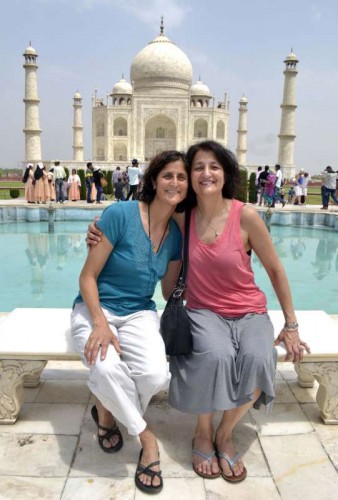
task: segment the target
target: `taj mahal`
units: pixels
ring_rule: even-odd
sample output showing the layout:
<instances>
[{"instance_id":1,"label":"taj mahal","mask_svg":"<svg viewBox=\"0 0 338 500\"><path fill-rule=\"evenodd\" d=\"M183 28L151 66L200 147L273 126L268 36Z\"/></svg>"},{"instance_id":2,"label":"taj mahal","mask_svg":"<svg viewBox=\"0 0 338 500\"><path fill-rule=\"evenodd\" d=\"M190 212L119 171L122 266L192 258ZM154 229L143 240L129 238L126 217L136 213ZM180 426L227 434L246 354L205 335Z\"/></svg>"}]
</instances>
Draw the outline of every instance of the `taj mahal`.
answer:
<instances>
[{"instance_id":1,"label":"taj mahal","mask_svg":"<svg viewBox=\"0 0 338 500\"><path fill-rule=\"evenodd\" d=\"M199 79L193 84L193 67L187 55L172 41L165 35L162 17L159 34L135 55L130 68L130 83L123 77L113 85L111 92L105 98L99 97L96 90L92 98L92 161L106 169L113 169L118 165L125 166L129 164L132 158L137 158L141 164L147 162L160 151L168 149L186 150L189 145L207 139L214 139L227 148L229 129L229 102L226 92L222 101L216 102L208 86ZM282 166L285 177L293 177L295 173L294 156L296 99L297 58L292 50L285 60L283 100L281 106L281 117L278 156L274 161ZM31 45L24 51L25 87L25 157L24 161L35 163L42 161L48 166L52 160L42 158L41 149L41 132L39 118L39 105L37 73L37 52ZM77 91L73 97L73 154L71 160L62 160L68 167L83 168L85 164L83 149L82 96ZM243 96L239 101L236 156L239 164L250 172L257 166L247 164L247 124L248 100Z\"/></svg>"}]
</instances>

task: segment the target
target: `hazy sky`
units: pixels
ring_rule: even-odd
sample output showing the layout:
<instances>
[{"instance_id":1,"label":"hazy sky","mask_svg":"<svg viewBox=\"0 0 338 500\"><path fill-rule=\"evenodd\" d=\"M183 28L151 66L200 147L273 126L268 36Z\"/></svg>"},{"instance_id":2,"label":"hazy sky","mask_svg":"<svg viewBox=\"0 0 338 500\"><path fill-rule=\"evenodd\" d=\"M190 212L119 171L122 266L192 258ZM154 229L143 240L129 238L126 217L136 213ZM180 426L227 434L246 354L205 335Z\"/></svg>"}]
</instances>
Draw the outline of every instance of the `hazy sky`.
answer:
<instances>
[{"instance_id":1,"label":"hazy sky","mask_svg":"<svg viewBox=\"0 0 338 500\"><path fill-rule=\"evenodd\" d=\"M164 16L165 34L187 53L194 67L194 82L200 77L208 85L216 100L222 99L226 90L230 100L230 149L236 150L236 131L238 124L238 102L244 93L248 100L248 163L264 164L277 162L278 138L284 77L284 60L292 47L298 58L295 163L312 173L318 172L329 163L338 170L338 2L334 0L313 1L309 0L110 0L1 0L0 51L2 68L0 82L0 167L16 167L24 157L24 83L23 54L30 41L38 53L38 91L40 99L40 121L43 159L72 159L73 94L78 90L83 97L83 114L85 159L91 159L91 96L97 87L99 96L105 96L122 75L129 81L130 66L135 55L150 41L159 34L160 16Z\"/></svg>"}]
</instances>

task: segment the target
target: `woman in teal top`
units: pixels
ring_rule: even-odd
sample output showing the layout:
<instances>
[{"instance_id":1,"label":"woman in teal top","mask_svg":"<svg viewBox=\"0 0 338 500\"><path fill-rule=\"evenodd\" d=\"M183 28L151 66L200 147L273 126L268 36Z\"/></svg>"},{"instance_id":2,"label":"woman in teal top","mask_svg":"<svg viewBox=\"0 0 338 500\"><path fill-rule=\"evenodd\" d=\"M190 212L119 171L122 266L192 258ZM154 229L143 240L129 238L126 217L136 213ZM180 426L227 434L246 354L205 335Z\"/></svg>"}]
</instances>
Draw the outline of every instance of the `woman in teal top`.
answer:
<instances>
[{"instance_id":1,"label":"woman in teal top","mask_svg":"<svg viewBox=\"0 0 338 500\"><path fill-rule=\"evenodd\" d=\"M89 386L98 401L91 411L98 428L98 439L100 447L108 453L119 451L124 443L114 417L127 427L129 434L139 436L142 447L135 476L136 485L142 490L153 493L160 492L163 486L159 464L158 446L155 435L148 427L143 417L152 396L168 387L170 379L163 342L159 332L159 320L152 297L157 283L161 280L163 296L167 299L173 288L180 268L182 239L180 229L171 217L176 210L182 210L188 187L185 156L177 151L167 151L158 155L153 159L145 173L138 201L125 202L108 206L97 223L103 234L101 243L91 248L80 276L80 293L74 302L72 317L72 334L83 361L90 369Z\"/></svg>"}]
</instances>

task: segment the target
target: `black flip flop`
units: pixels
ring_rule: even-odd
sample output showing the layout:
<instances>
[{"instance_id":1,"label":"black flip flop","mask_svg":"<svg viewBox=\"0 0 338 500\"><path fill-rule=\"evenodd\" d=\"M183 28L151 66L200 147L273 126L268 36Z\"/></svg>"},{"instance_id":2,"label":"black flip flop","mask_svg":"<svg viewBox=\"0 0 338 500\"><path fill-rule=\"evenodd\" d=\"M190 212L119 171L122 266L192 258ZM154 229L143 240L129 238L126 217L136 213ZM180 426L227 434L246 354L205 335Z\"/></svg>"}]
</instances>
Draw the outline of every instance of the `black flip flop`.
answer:
<instances>
[{"instance_id":1,"label":"black flip flop","mask_svg":"<svg viewBox=\"0 0 338 500\"><path fill-rule=\"evenodd\" d=\"M102 450L107 453L116 453L122 448L123 444L123 437L116 423L110 428L107 428L99 424L98 412L96 406L94 405L91 410L91 414L94 421L99 429L106 431L106 433L102 435L97 434L98 440L99 445ZM105 447L103 443L105 439L109 441L111 437L116 436L114 435L118 436L119 440L114 446Z\"/></svg>"}]
</instances>

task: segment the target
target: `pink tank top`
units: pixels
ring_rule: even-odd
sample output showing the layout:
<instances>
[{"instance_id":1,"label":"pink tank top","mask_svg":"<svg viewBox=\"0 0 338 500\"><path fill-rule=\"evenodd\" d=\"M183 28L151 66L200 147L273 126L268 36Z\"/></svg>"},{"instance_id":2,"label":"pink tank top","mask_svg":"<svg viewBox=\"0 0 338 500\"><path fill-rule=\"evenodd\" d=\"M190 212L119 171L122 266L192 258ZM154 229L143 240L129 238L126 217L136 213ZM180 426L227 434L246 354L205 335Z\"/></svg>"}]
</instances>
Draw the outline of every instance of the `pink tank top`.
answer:
<instances>
[{"instance_id":1,"label":"pink tank top","mask_svg":"<svg viewBox=\"0 0 338 500\"><path fill-rule=\"evenodd\" d=\"M260 313L267 313L267 304L265 295L255 283L252 269L250 256L246 253L241 237L240 224L241 214L244 204L237 200L233 200L224 230L213 243L206 243L198 239L195 220L195 208L191 213L188 278L187 307L191 309L208 309L224 317L238 317L251 312Z\"/></svg>"}]
</instances>

